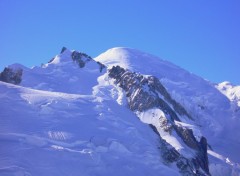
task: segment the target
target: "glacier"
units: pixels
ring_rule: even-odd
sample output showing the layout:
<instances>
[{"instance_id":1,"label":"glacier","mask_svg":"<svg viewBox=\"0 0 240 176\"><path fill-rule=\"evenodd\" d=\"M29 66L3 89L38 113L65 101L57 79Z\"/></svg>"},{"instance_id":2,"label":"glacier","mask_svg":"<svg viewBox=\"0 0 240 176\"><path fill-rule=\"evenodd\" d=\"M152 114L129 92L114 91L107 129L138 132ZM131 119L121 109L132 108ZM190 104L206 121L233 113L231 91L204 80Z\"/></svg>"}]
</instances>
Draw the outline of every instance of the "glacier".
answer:
<instances>
[{"instance_id":1,"label":"glacier","mask_svg":"<svg viewBox=\"0 0 240 176\"><path fill-rule=\"evenodd\" d=\"M65 48L56 56L47 63L33 68L28 68L20 64L14 64L7 67L1 72L0 79L0 139L1 143L0 158L0 175L152 175L185 175L240 176L240 170L240 129L240 101L239 86L234 86L227 82L218 84L212 83L177 66L167 61L135 49L119 47L110 49L95 58L91 58L87 54Z\"/></svg>"}]
</instances>

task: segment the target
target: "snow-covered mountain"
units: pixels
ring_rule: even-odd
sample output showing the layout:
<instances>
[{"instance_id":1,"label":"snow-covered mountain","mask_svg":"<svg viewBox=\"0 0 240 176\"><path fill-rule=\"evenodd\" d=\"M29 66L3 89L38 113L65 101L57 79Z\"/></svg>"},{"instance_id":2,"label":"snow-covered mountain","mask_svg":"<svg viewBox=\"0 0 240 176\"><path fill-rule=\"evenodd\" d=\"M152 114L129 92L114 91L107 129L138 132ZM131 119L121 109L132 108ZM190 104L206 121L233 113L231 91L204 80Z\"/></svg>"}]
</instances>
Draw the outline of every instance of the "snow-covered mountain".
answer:
<instances>
[{"instance_id":1,"label":"snow-covered mountain","mask_svg":"<svg viewBox=\"0 0 240 176\"><path fill-rule=\"evenodd\" d=\"M240 86L235 86L230 83L231 82L224 81L226 82L218 83L220 84L216 85L216 88L220 90L220 92L221 92L229 99L231 103L232 111L233 111L235 116L236 116L236 118L240 116Z\"/></svg>"},{"instance_id":2,"label":"snow-covered mountain","mask_svg":"<svg viewBox=\"0 0 240 176\"><path fill-rule=\"evenodd\" d=\"M134 49L126 48L113 48L93 59L84 53L63 48L61 53L40 67L27 68L19 64L10 65L0 73L0 139L1 143L0 156L0 175L131 175L188 175L239 176L240 172L240 109L240 91L239 86L233 86L226 82L216 85L201 78L169 62Z\"/></svg>"}]
</instances>

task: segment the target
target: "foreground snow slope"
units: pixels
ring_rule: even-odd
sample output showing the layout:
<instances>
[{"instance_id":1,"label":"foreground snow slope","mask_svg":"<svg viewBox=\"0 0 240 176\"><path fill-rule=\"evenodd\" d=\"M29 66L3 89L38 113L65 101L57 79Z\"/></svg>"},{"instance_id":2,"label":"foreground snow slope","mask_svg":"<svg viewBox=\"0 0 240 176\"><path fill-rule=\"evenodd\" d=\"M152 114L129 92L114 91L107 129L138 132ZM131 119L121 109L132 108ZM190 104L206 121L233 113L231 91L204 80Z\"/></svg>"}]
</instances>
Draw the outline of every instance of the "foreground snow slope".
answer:
<instances>
[{"instance_id":1,"label":"foreground snow slope","mask_svg":"<svg viewBox=\"0 0 240 176\"><path fill-rule=\"evenodd\" d=\"M160 154L156 146L158 145L158 138L152 131L150 127L142 123L127 109L111 101L96 102L95 97L35 90L12 85L0 82L0 102L1 112L0 125L1 123L0 134L1 147L0 154L0 175L87 175L172 175L178 175L177 172L162 164Z\"/></svg>"}]
</instances>

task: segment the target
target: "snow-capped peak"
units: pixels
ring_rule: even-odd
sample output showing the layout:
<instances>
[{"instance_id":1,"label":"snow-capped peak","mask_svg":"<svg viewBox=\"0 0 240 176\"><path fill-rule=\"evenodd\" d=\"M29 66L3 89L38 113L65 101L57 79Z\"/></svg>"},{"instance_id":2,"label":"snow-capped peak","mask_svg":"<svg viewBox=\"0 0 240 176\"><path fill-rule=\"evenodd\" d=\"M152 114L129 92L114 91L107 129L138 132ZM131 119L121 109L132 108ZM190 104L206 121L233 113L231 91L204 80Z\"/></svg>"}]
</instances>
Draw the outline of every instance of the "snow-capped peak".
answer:
<instances>
[{"instance_id":1,"label":"snow-capped peak","mask_svg":"<svg viewBox=\"0 0 240 176\"><path fill-rule=\"evenodd\" d=\"M237 102L237 103L240 108L240 86L235 86L229 82L227 81L223 81L225 82L219 83L217 86L216 84L216 88L220 90L220 92L224 94L229 100L233 102Z\"/></svg>"},{"instance_id":2,"label":"snow-capped peak","mask_svg":"<svg viewBox=\"0 0 240 176\"><path fill-rule=\"evenodd\" d=\"M88 94L92 93L92 87L97 84L97 79L102 73L105 66L95 61L91 57L84 53L74 50L70 50L64 47L61 52L61 53L57 55L46 64L42 65L41 67L37 67L29 68L25 67L20 64L15 64L8 67L2 72L1 80L6 82L10 82L16 84L20 84L21 86L28 87L36 89L69 93L75 93Z\"/></svg>"},{"instance_id":3,"label":"snow-capped peak","mask_svg":"<svg viewBox=\"0 0 240 176\"><path fill-rule=\"evenodd\" d=\"M173 78L177 76L175 74L172 76L168 70L170 69L173 70L180 70L184 72L187 72L184 70L182 70L177 66L167 61L163 60L160 58L135 49L123 47L117 47L108 50L97 57L93 59L100 62L107 66L109 68L110 68L117 65L125 69L131 70L131 71L135 72L139 72L143 74L150 75L154 75L160 77L164 77L166 73Z\"/></svg>"},{"instance_id":4,"label":"snow-capped peak","mask_svg":"<svg viewBox=\"0 0 240 176\"><path fill-rule=\"evenodd\" d=\"M62 50L62 52L58 55L53 58L49 63L50 64L60 64L66 62L71 62L72 60L71 56L73 51L72 51L68 49L64 49L66 50Z\"/></svg>"}]
</instances>

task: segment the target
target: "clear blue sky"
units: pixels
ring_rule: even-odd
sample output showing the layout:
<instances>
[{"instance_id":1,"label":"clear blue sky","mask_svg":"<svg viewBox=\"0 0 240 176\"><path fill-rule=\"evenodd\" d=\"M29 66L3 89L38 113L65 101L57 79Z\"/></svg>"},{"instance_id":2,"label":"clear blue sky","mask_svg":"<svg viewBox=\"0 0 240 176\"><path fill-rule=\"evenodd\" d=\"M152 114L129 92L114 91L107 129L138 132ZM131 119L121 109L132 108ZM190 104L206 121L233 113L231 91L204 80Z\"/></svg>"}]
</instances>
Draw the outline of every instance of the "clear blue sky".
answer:
<instances>
[{"instance_id":1,"label":"clear blue sky","mask_svg":"<svg viewBox=\"0 0 240 176\"><path fill-rule=\"evenodd\" d=\"M240 84L240 0L64 0L0 0L0 69L2 70L4 66L17 62L27 66L39 65L46 62L61 51L62 46L66 46L70 49L80 50L94 57L108 49L113 47L122 46L134 48L153 54L170 61L185 69L213 82L219 82L227 80L235 84Z\"/></svg>"}]
</instances>

